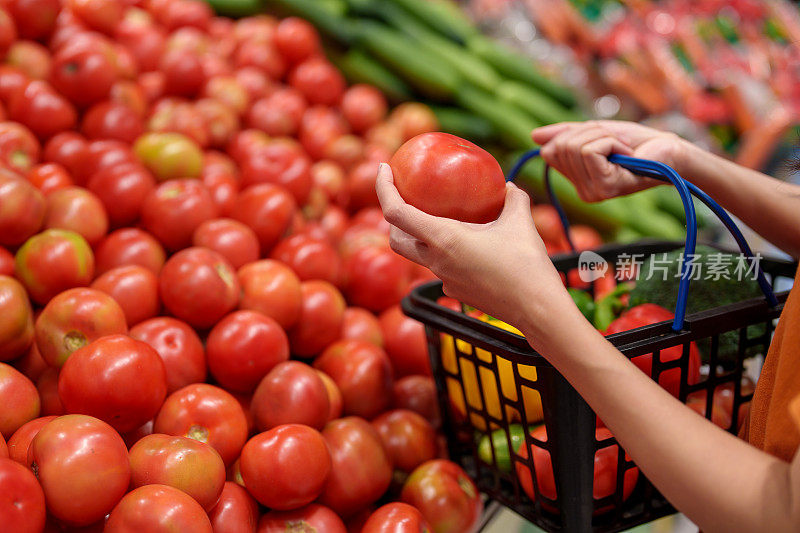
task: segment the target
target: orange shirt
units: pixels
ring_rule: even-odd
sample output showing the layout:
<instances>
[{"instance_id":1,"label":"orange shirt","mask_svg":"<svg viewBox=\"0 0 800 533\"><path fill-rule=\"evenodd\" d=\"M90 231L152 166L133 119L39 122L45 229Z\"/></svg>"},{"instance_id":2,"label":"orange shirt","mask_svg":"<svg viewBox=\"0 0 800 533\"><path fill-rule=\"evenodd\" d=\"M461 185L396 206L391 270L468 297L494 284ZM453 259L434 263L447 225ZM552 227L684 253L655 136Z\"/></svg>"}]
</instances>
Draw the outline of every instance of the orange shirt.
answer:
<instances>
[{"instance_id":1,"label":"orange shirt","mask_svg":"<svg viewBox=\"0 0 800 533\"><path fill-rule=\"evenodd\" d=\"M800 426L793 419L793 415L800 417L800 269L795 279L795 289L791 291L780 317L776 330L757 383L751 405L749 417L740 432L740 436L756 447L786 461L791 461L800 443Z\"/></svg>"}]
</instances>

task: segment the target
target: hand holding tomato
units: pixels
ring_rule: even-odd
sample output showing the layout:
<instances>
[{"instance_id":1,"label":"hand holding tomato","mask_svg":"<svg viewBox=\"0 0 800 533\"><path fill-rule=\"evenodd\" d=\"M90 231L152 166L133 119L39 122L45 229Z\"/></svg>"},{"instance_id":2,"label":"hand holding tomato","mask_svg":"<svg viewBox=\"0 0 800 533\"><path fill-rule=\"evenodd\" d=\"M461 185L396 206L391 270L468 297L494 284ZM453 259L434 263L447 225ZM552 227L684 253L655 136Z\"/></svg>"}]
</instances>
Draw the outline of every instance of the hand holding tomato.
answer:
<instances>
[{"instance_id":1,"label":"hand holding tomato","mask_svg":"<svg viewBox=\"0 0 800 533\"><path fill-rule=\"evenodd\" d=\"M394 251L419 264L426 266L439 278L443 280L445 293L509 324L518 325L532 322L531 317L523 314L525 309L530 309L532 302L548 302L549 307L560 300L563 307L574 306L559 277L533 224L528 195L514 185L505 185L505 206L497 219L486 224L472 224L431 215L404 201L394 184L392 169L384 163L379 170L376 187L385 218L392 226L390 243Z\"/></svg>"}]
</instances>

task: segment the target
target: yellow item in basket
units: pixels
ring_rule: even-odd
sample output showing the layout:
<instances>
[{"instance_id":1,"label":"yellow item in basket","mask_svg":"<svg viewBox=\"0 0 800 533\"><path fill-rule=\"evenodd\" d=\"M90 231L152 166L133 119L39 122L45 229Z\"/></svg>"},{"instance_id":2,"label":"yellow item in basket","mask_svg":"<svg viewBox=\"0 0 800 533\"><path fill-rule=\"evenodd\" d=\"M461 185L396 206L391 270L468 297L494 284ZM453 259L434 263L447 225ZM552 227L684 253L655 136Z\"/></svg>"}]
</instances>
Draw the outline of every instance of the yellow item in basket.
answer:
<instances>
[{"instance_id":1,"label":"yellow item in basket","mask_svg":"<svg viewBox=\"0 0 800 533\"><path fill-rule=\"evenodd\" d=\"M541 398L539 392L521 380L518 384L515 375L531 381L537 381L536 367L527 365L516 365L516 371L512 362L483 349L475 347L473 356L473 346L464 341L442 333L440 352L444 369L450 374L460 374L460 380L450 375L446 377L449 398L456 414L466 418L467 412L465 405L477 410L484 410L492 417L503 420L503 414L500 407L501 403L505 404L505 420L509 422L522 422L522 416L518 409L507 403L518 401L517 384L522 392L525 422L531 423L540 421L543 417ZM506 331L521 335L521 332L512 326L483 313L478 319ZM483 431L487 430L487 418L473 411L468 418L476 429ZM490 366L496 361L496 373L493 367L474 363L475 359ZM493 428L498 426L489 419L489 427Z\"/></svg>"}]
</instances>

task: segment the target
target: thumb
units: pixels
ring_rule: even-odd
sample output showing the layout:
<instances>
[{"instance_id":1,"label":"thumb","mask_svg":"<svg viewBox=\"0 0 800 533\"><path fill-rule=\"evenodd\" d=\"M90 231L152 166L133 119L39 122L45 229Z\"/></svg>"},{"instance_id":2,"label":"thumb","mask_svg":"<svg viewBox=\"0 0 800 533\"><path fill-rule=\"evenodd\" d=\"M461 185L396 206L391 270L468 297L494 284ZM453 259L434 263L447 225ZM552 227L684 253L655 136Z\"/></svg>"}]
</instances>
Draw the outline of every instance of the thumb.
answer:
<instances>
[{"instance_id":1,"label":"thumb","mask_svg":"<svg viewBox=\"0 0 800 533\"><path fill-rule=\"evenodd\" d=\"M527 193L509 181L506 185L506 194L504 207L498 219L500 221L518 219L522 216L532 220L530 204L530 198Z\"/></svg>"}]
</instances>

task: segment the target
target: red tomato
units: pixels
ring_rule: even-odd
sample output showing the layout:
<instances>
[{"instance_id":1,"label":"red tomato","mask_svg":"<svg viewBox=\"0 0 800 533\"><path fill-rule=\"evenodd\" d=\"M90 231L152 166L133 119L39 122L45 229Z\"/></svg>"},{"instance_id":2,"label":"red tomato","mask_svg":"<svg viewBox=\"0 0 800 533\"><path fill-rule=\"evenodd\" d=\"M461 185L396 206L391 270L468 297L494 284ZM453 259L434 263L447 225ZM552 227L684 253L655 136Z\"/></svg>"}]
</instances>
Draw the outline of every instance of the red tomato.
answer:
<instances>
[{"instance_id":1,"label":"red tomato","mask_svg":"<svg viewBox=\"0 0 800 533\"><path fill-rule=\"evenodd\" d=\"M379 90L372 86L364 84L356 84L349 88L344 94L341 105L343 115L354 131L362 133L381 122L385 116L387 111L387 103L385 98Z\"/></svg>"},{"instance_id":2,"label":"red tomato","mask_svg":"<svg viewBox=\"0 0 800 533\"><path fill-rule=\"evenodd\" d=\"M194 499L183 492L170 486L153 484L137 488L125 495L111 513L105 526L105 533L134 533L146 531L150 533L168 533L176 531L190 531L194 533L213 533L212 527L206 512Z\"/></svg>"},{"instance_id":3,"label":"red tomato","mask_svg":"<svg viewBox=\"0 0 800 533\"><path fill-rule=\"evenodd\" d=\"M166 52L161 58L159 67L165 76L165 90L166 94L189 97L195 96L201 89L205 81L203 69L199 56L189 50L179 49L173 49Z\"/></svg>"},{"instance_id":4,"label":"red tomato","mask_svg":"<svg viewBox=\"0 0 800 533\"><path fill-rule=\"evenodd\" d=\"M256 426L261 432L285 424L304 424L319 430L328 422L330 403L327 388L317 372L306 364L296 361L286 361L275 366L260 382L252 398L251 407Z\"/></svg>"},{"instance_id":5,"label":"red tomato","mask_svg":"<svg viewBox=\"0 0 800 533\"><path fill-rule=\"evenodd\" d=\"M21 464L28 466L28 451L32 441L41 429L51 421L56 419L58 416L45 416L28 421L24 424L9 438L7 443L8 447L9 458Z\"/></svg>"},{"instance_id":6,"label":"red tomato","mask_svg":"<svg viewBox=\"0 0 800 533\"><path fill-rule=\"evenodd\" d=\"M378 312L398 304L407 293L412 275L410 263L390 249L369 246L360 249L345 261L345 293L352 304Z\"/></svg>"},{"instance_id":7,"label":"red tomato","mask_svg":"<svg viewBox=\"0 0 800 533\"><path fill-rule=\"evenodd\" d=\"M392 384L392 372L389 360L382 348L368 342L356 340L342 340L330 345L314 362L314 367L330 376L341 391L343 399L343 412L348 415L355 415L371 419L388 408Z\"/></svg>"},{"instance_id":8,"label":"red tomato","mask_svg":"<svg viewBox=\"0 0 800 533\"><path fill-rule=\"evenodd\" d=\"M378 163L366 160L356 165L348 173L345 184L346 188L347 204L350 209L354 210L378 205L377 195L375 191L375 184L378 168Z\"/></svg>"},{"instance_id":9,"label":"red tomato","mask_svg":"<svg viewBox=\"0 0 800 533\"><path fill-rule=\"evenodd\" d=\"M166 36L162 29L154 25L136 21L132 16L120 21L115 33L115 40L122 45L133 55L141 72L150 72L157 69L165 48Z\"/></svg>"},{"instance_id":10,"label":"red tomato","mask_svg":"<svg viewBox=\"0 0 800 533\"><path fill-rule=\"evenodd\" d=\"M4 247L0 246L0 275L12 276L14 272L14 256Z\"/></svg>"},{"instance_id":11,"label":"red tomato","mask_svg":"<svg viewBox=\"0 0 800 533\"><path fill-rule=\"evenodd\" d=\"M343 398L341 392L333 379L323 372L316 370L325 385L328 396L329 404L329 410L328 421L331 421L341 417L343 409Z\"/></svg>"},{"instance_id":12,"label":"red tomato","mask_svg":"<svg viewBox=\"0 0 800 533\"><path fill-rule=\"evenodd\" d=\"M33 312L24 288L16 279L0 274L0 361L11 361L28 352L33 340Z\"/></svg>"},{"instance_id":13,"label":"red tomato","mask_svg":"<svg viewBox=\"0 0 800 533\"><path fill-rule=\"evenodd\" d=\"M272 83L268 76L258 68L246 66L235 71L234 76L236 80L245 90L250 101L254 101L268 94L272 87Z\"/></svg>"},{"instance_id":14,"label":"red tomato","mask_svg":"<svg viewBox=\"0 0 800 533\"><path fill-rule=\"evenodd\" d=\"M109 96L109 101L116 104L120 104L133 111L139 117L144 117L147 109L147 102L142 89L134 81L118 80L112 87Z\"/></svg>"},{"instance_id":15,"label":"red tomato","mask_svg":"<svg viewBox=\"0 0 800 533\"><path fill-rule=\"evenodd\" d=\"M326 106L315 106L307 109L301 122L298 138L308 154L315 160L323 159L328 145L339 137L349 132L348 124L338 111Z\"/></svg>"},{"instance_id":16,"label":"red tomato","mask_svg":"<svg viewBox=\"0 0 800 533\"><path fill-rule=\"evenodd\" d=\"M122 164L107 167L94 173L88 181L86 187L99 198L108 214L109 221L112 226L118 227L135 223L138 219L145 200L156 187L155 180L150 172L142 165L138 163L120 163Z\"/></svg>"},{"instance_id":17,"label":"red tomato","mask_svg":"<svg viewBox=\"0 0 800 533\"><path fill-rule=\"evenodd\" d=\"M332 471L318 501L337 512L340 516L347 517L379 499L389 487L392 477L392 465L378 435L368 422L358 417L348 417L329 422L322 433L328 445L332 461Z\"/></svg>"},{"instance_id":18,"label":"red tomato","mask_svg":"<svg viewBox=\"0 0 800 533\"><path fill-rule=\"evenodd\" d=\"M228 75L218 75L209 77L203 88L201 95L208 98L212 98L221 102L228 106L240 115L244 114L248 108L250 98L248 93L242 85L234 76Z\"/></svg>"},{"instance_id":19,"label":"red tomato","mask_svg":"<svg viewBox=\"0 0 800 533\"><path fill-rule=\"evenodd\" d=\"M395 468L410 474L416 467L425 462L436 458L438 454L437 436L434 428L427 420L415 412L404 409L397 409L383 413L372 421L372 425L380 436L386 450Z\"/></svg>"},{"instance_id":20,"label":"red tomato","mask_svg":"<svg viewBox=\"0 0 800 533\"><path fill-rule=\"evenodd\" d=\"M201 246L216 251L227 259L236 270L244 265L258 260L259 254L259 245L257 236L250 228L240 222L230 219L213 219L202 223L193 233L193 246Z\"/></svg>"},{"instance_id":21,"label":"red tomato","mask_svg":"<svg viewBox=\"0 0 800 533\"><path fill-rule=\"evenodd\" d=\"M307 59L320 53L321 49L319 37L317 31L312 24L305 20L297 17L289 17L284 19L280 22L275 30L274 40L275 45L282 56L290 63L298 63Z\"/></svg>"},{"instance_id":22,"label":"red tomato","mask_svg":"<svg viewBox=\"0 0 800 533\"><path fill-rule=\"evenodd\" d=\"M39 377L36 382L37 389L41 402L41 409L40 413L42 416L61 415L67 414L58 392L58 384L60 369L53 367L48 367Z\"/></svg>"},{"instance_id":23,"label":"red tomato","mask_svg":"<svg viewBox=\"0 0 800 533\"><path fill-rule=\"evenodd\" d=\"M96 248L96 255L97 265L96 272L100 275L118 266L139 265L149 269L155 274L159 273L166 259L166 255L160 243L150 234L137 228L123 228L109 234Z\"/></svg>"},{"instance_id":24,"label":"red tomato","mask_svg":"<svg viewBox=\"0 0 800 533\"><path fill-rule=\"evenodd\" d=\"M330 344L339 339L346 304L343 297L336 287L327 282L319 280L301 282L302 305L298 322L288 331L292 353L302 357L308 357L318 354Z\"/></svg>"},{"instance_id":25,"label":"red tomato","mask_svg":"<svg viewBox=\"0 0 800 533\"><path fill-rule=\"evenodd\" d=\"M17 246L23 243L39 231L43 225L46 212L46 202L43 194L28 182L19 178L0 174L0 244L7 246Z\"/></svg>"},{"instance_id":26,"label":"red tomato","mask_svg":"<svg viewBox=\"0 0 800 533\"><path fill-rule=\"evenodd\" d=\"M69 0L68 5L72 12L83 22L92 28L107 34L112 34L119 23L123 18L125 11L124 4L116 0Z\"/></svg>"},{"instance_id":27,"label":"red tomato","mask_svg":"<svg viewBox=\"0 0 800 533\"><path fill-rule=\"evenodd\" d=\"M287 336L279 324L273 319L258 312L243 310L229 314L211 330L206 343L209 370L217 382L227 389L238 392L252 392L262 379L266 375L278 364L289 359L289 344Z\"/></svg>"},{"instance_id":28,"label":"red tomato","mask_svg":"<svg viewBox=\"0 0 800 533\"><path fill-rule=\"evenodd\" d=\"M10 459L0 456L0 521L7 530L17 533L38 533L44 530L46 515L44 494L38 480L29 469Z\"/></svg>"},{"instance_id":29,"label":"red tomato","mask_svg":"<svg viewBox=\"0 0 800 533\"><path fill-rule=\"evenodd\" d=\"M45 163L34 166L26 175L25 178L45 195L57 190L72 186L74 182L66 169L61 165L57 163Z\"/></svg>"},{"instance_id":30,"label":"red tomato","mask_svg":"<svg viewBox=\"0 0 800 533\"><path fill-rule=\"evenodd\" d=\"M0 122L0 161L5 166L18 173L25 174L40 160L41 146L31 131L23 125L13 122Z\"/></svg>"},{"instance_id":31,"label":"red tomato","mask_svg":"<svg viewBox=\"0 0 800 533\"><path fill-rule=\"evenodd\" d=\"M28 75L19 68L6 64L0 65L0 101L7 103L15 93L20 92L25 88L30 80Z\"/></svg>"},{"instance_id":32,"label":"red tomato","mask_svg":"<svg viewBox=\"0 0 800 533\"><path fill-rule=\"evenodd\" d=\"M131 431L141 426L156 415L166 396L166 379L164 365L157 352L147 344L124 335L111 335L99 339L84 347L74 351L61 369L58 382L58 393L67 412L91 415L106 422L121 432Z\"/></svg>"},{"instance_id":33,"label":"red tomato","mask_svg":"<svg viewBox=\"0 0 800 533\"><path fill-rule=\"evenodd\" d=\"M176 98L163 98L154 105L147 123L147 130L158 132L169 132L181 134L194 141L201 148L208 147L211 141L210 125L196 107L192 103ZM184 176L175 176L179 178Z\"/></svg>"},{"instance_id":34,"label":"red tomato","mask_svg":"<svg viewBox=\"0 0 800 533\"><path fill-rule=\"evenodd\" d=\"M206 187L195 180L170 180L161 184L154 190L149 193L142 204L141 215L143 226L161 242L169 250L175 251L190 245L193 232L204 222L217 217L217 209Z\"/></svg>"},{"instance_id":35,"label":"red tomato","mask_svg":"<svg viewBox=\"0 0 800 533\"><path fill-rule=\"evenodd\" d=\"M398 128L401 135L402 141L407 141L418 135L431 132L435 132L439 129L439 125L435 115L427 105L416 102L406 102L396 107L390 115L389 120L394 126Z\"/></svg>"},{"instance_id":36,"label":"red tomato","mask_svg":"<svg viewBox=\"0 0 800 533\"><path fill-rule=\"evenodd\" d=\"M18 36L16 26L12 18L6 9L2 9L0 12L0 55L5 55L11 45L16 41Z\"/></svg>"},{"instance_id":37,"label":"red tomato","mask_svg":"<svg viewBox=\"0 0 800 533\"><path fill-rule=\"evenodd\" d=\"M52 421L42 428L34 438L29 448L29 461L35 462L38 478L44 492L49 513L65 523L76 526L89 525L102 519L117 504L128 489L131 473L127 449L122 438L111 426L97 419L83 415L65 415Z\"/></svg>"},{"instance_id":38,"label":"red tomato","mask_svg":"<svg viewBox=\"0 0 800 533\"><path fill-rule=\"evenodd\" d=\"M345 183L345 174L343 169L338 164L328 160L322 160L313 164L311 168L312 182L314 186L320 188L326 195L329 200L338 202L344 193Z\"/></svg>"},{"instance_id":39,"label":"red tomato","mask_svg":"<svg viewBox=\"0 0 800 533\"><path fill-rule=\"evenodd\" d=\"M111 140L95 140L88 143L77 167L73 172L73 176L78 184L83 185L88 182L93 175L102 170L128 163L137 163L136 159L129 145L121 141Z\"/></svg>"},{"instance_id":40,"label":"red tomato","mask_svg":"<svg viewBox=\"0 0 800 533\"><path fill-rule=\"evenodd\" d=\"M319 222L322 228L333 243L337 243L341 240L346 229L347 220L347 216L344 210L337 206L329 205L323 213ZM388 237L386 240L388 246Z\"/></svg>"},{"instance_id":41,"label":"red tomato","mask_svg":"<svg viewBox=\"0 0 800 533\"><path fill-rule=\"evenodd\" d=\"M0 416L0 433L5 439L9 439L22 425L39 416L40 408L40 399L35 386L29 379L8 364L0 363L0 402L3 406Z\"/></svg>"},{"instance_id":42,"label":"red tomato","mask_svg":"<svg viewBox=\"0 0 800 533\"><path fill-rule=\"evenodd\" d=\"M193 383L203 383L206 379L206 362L203 344L195 331L186 323L171 317L157 317L139 323L130 330L129 335L135 339L145 342L157 351L165 366L167 383L167 392L171 393Z\"/></svg>"},{"instance_id":43,"label":"red tomato","mask_svg":"<svg viewBox=\"0 0 800 533\"><path fill-rule=\"evenodd\" d=\"M28 351L23 355L13 361L13 366L31 380L36 380L49 366L42 358L34 341Z\"/></svg>"},{"instance_id":44,"label":"red tomato","mask_svg":"<svg viewBox=\"0 0 800 533\"><path fill-rule=\"evenodd\" d=\"M234 173L218 170L208 170L207 164L201 177L203 184L207 187L218 210L220 216L227 217L232 216L236 206L236 201L239 191L239 182L237 177Z\"/></svg>"},{"instance_id":45,"label":"red tomato","mask_svg":"<svg viewBox=\"0 0 800 533\"><path fill-rule=\"evenodd\" d=\"M361 530L361 533L431 533L432 529L418 509L410 505L400 502L393 502L383 506L371 514Z\"/></svg>"},{"instance_id":46,"label":"red tomato","mask_svg":"<svg viewBox=\"0 0 800 533\"><path fill-rule=\"evenodd\" d=\"M280 262L272 260L263 260L247 264L239 269L238 276L242 291L239 308L257 311L273 319L285 329L294 325L300 317L302 305L302 294L300 280L292 270Z\"/></svg>"},{"instance_id":47,"label":"red tomato","mask_svg":"<svg viewBox=\"0 0 800 533\"><path fill-rule=\"evenodd\" d=\"M11 13L15 20L20 36L24 38L35 39L42 39L47 38L54 29L57 16L61 7L59 0L13 0L9 5Z\"/></svg>"},{"instance_id":48,"label":"red tomato","mask_svg":"<svg viewBox=\"0 0 800 533\"><path fill-rule=\"evenodd\" d=\"M166 308L177 317L198 328L208 328L235 307L238 302L240 289L235 270L225 258L214 251L198 247L192 247L181 251L172 256L163 267L159 279L161 298Z\"/></svg>"},{"instance_id":49,"label":"red tomato","mask_svg":"<svg viewBox=\"0 0 800 533\"><path fill-rule=\"evenodd\" d=\"M259 240L262 254L268 254L272 248L287 231L297 207L292 195L283 187L269 183L262 183L248 188L239 194L234 212L233 217L253 229Z\"/></svg>"},{"instance_id":50,"label":"red tomato","mask_svg":"<svg viewBox=\"0 0 800 533\"><path fill-rule=\"evenodd\" d=\"M5 57L5 61L8 65L19 69L23 72L32 80L45 80L49 77L52 66L52 60L48 49L40 43L34 41L18 40L11 45L8 50Z\"/></svg>"},{"instance_id":51,"label":"red tomato","mask_svg":"<svg viewBox=\"0 0 800 533\"><path fill-rule=\"evenodd\" d=\"M607 497L616 493L618 465L618 445L614 444L600 449L594 455L594 466L593 496L596 500ZM556 500L557 494L550 454L546 449L538 447L534 444L532 448L534 465L539 493L552 500ZM515 467L521 486L530 499L535 500L536 495L534 491L530 469L523 462L516 462ZM630 496L638 479L638 468L633 467L625 471L622 497L624 501ZM542 425L531 431L531 437L543 442L547 441L546 425ZM613 437L608 428L597 428L595 437L598 442ZM519 452L520 457L527 459L530 454L524 444ZM614 505L595 510L595 514L603 513L612 509Z\"/></svg>"},{"instance_id":52,"label":"red tomato","mask_svg":"<svg viewBox=\"0 0 800 533\"><path fill-rule=\"evenodd\" d=\"M225 482L225 469L224 464L218 453L212 447L191 438L153 433L142 438L130 449L131 483L133 487L154 484L164 484L178 489L193 497L204 509L209 510L216 505Z\"/></svg>"},{"instance_id":53,"label":"red tomato","mask_svg":"<svg viewBox=\"0 0 800 533\"><path fill-rule=\"evenodd\" d=\"M240 466L242 478L248 491L262 504L275 510L293 510L309 504L314 501L321 492L331 470L331 458L325 441L318 431L305 425L295 424L287 424L273 428L250 439L245 445L242 451Z\"/></svg>"},{"instance_id":54,"label":"red tomato","mask_svg":"<svg viewBox=\"0 0 800 533\"><path fill-rule=\"evenodd\" d=\"M324 156L348 169L352 167L364 159L364 141L359 137L352 134L345 134L331 141L324 149Z\"/></svg>"},{"instance_id":55,"label":"red tomato","mask_svg":"<svg viewBox=\"0 0 800 533\"><path fill-rule=\"evenodd\" d=\"M224 103L210 98L197 100L194 104L195 108L207 124L210 138L209 143L212 147L224 148L232 138L234 134L240 130L239 118L235 111Z\"/></svg>"},{"instance_id":56,"label":"red tomato","mask_svg":"<svg viewBox=\"0 0 800 533\"><path fill-rule=\"evenodd\" d=\"M326 240L312 237L302 234L297 234L282 240L272 250L271 257L284 263L290 267L302 281L315 280L323 280L335 285L339 283L341 275L341 262L338 254L331 244Z\"/></svg>"},{"instance_id":57,"label":"red tomato","mask_svg":"<svg viewBox=\"0 0 800 533\"><path fill-rule=\"evenodd\" d=\"M311 104L332 106L340 102L346 88L346 83L341 73L324 57L314 56L303 61L292 71L289 77L289 84L301 92Z\"/></svg>"},{"instance_id":58,"label":"red tomato","mask_svg":"<svg viewBox=\"0 0 800 533\"><path fill-rule=\"evenodd\" d=\"M247 113L246 120L248 127L261 130L273 137L292 136L296 134L308 105L302 93L292 87L283 87L254 102Z\"/></svg>"},{"instance_id":59,"label":"red tomato","mask_svg":"<svg viewBox=\"0 0 800 533\"><path fill-rule=\"evenodd\" d=\"M83 116L81 127L82 132L88 139L113 139L133 143L144 131L143 121L138 113L126 105L117 102L105 101L93 105Z\"/></svg>"},{"instance_id":60,"label":"red tomato","mask_svg":"<svg viewBox=\"0 0 800 533\"><path fill-rule=\"evenodd\" d=\"M283 78L287 69L285 61L269 41L261 40L247 40L239 43L233 58L234 64L237 68L248 67L253 67L266 74L268 80L279 80Z\"/></svg>"},{"instance_id":61,"label":"red tomato","mask_svg":"<svg viewBox=\"0 0 800 533\"><path fill-rule=\"evenodd\" d=\"M252 129L246 129L237 133L231 141L226 149L228 155L238 163L241 164L244 160L252 155L256 150L266 146L270 141L270 137L260 130Z\"/></svg>"},{"instance_id":62,"label":"red tomato","mask_svg":"<svg viewBox=\"0 0 800 533\"><path fill-rule=\"evenodd\" d=\"M602 245L602 238L598 232L592 227L584 225L572 225L569 230L571 240L577 251L590 250L594 249Z\"/></svg>"},{"instance_id":63,"label":"red tomato","mask_svg":"<svg viewBox=\"0 0 800 533\"><path fill-rule=\"evenodd\" d=\"M251 185L263 183L270 183L281 186L291 193L297 205L303 205L307 200L312 184L311 171L311 162L304 152L301 146L292 140L280 139L269 142L264 146L254 150L241 163L242 185L245 189Z\"/></svg>"},{"instance_id":64,"label":"red tomato","mask_svg":"<svg viewBox=\"0 0 800 533\"><path fill-rule=\"evenodd\" d=\"M112 297L98 290L87 288L74 288L61 293L51 300L38 316L35 325L36 342L43 359L51 366L61 367L75 350L84 347L103 336L127 334L128 330L123 310Z\"/></svg>"},{"instance_id":65,"label":"red tomato","mask_svg":"<svg viewBox=\"0 0 800 533\"><path fill-rule=\"evenodd\" d=\"M68 187L50 193L47 197L47 209L43 228L49 228L69 230L79 234L84 237L90 246L96 245L107 233L109 223L105 208L99 198L91 192L80 187Z\"/></svg>"},{"instance_id":66,"label":"red tomato","mask_svg":"<svg viewBox=\"0 0 800 533\"><path fill-rule=\"evenodd\" d=\"M60 132L74 129L77 122L77 113L73 105L44 81L31 81L23 91L14 95L9 102L8 106L9 118L25 125L41 139L47 139Z\"/></svg>"},{"instance_id":67,"label":"red tomato","mask_svg":"<svg viewBox=\"0 0 800 533\"><path fill-rule=\"evenodd\" d=\"M15 257L15 274L25 286L31 298L39 304L44 304L57 294L72 287L88 285L93 277L94 271L94 258L91 249L83 237L72 231L49 229L30 238L19 249Z\"/></svg>"},{"instance_id":68,"label":"red tomato","mask_svg":"<svg viewBox=\"0 0 800 533\"><path fill-rule=\"evenodd\" d=\"M371 343L379 347L383 347L384 341L380 322L372 313L365 309L356 307L349 307L344 311L341 339L349 339L360 340Z\"/></svg>"},{"instance_id":69,"label":"red tomato","mask_svg":"<svg viewBox=\"0 0 800 533\"><path fill-rule=\"evenodd\" d=\"M483 504L477 488L461 467L450 461L436 459L423 464L413 471L404 484L401 495L402 501L418 509L434 531L444 533L458 533L473 530L480 520L483 509Z\"/></svg>"},{"instance_id":70,"label":"red tomato","mask_svg":"<svg viewBox=\"0 0 800 533\"><path fill-rule=\"evenodd\" d=\"M271 511L263 515L259 522L257 533L283 533L297 527L301 531L315 531L329 533L348 533L340 517L333 511L327 507L317 504L311 504L302 508L290 511Z\"/></svg>"},{"instance_id":71,"label":"red tomato","mask_svg":"<svg viewBox=\"0 0 800 533\"><path fill-rule=\"evenodd\" d=\"M57 134L47 141L44 148L43 159L50 162L58 163L66 168L70 175L74 177L83 165L88 149L88 143L78 132L67 131Z\"/></svg>"},{"instance_id":72,"label":"red tomato","mask_svg":"<svg viewBox=\"0 0 800 533\"><path fill-rule=\"evenodd\" d=\"M193 27L203 30L207 29L213 16L213 12L211 8L207 3L197 0L179 0L165 4L165 8L159 19L168 29L173 30L182 27Z\"/></svg>"},{"instance_id":73,"label":"red tomato","mask_svg":"<svg viewBox=\"0 0 800 533\"><path fill-rule=\"evenodd\" d=\"M214 533L255 533L259 517L258 504L244 488L233 482L225 482L225 484L218 503L208 514Z\"/></svg>"},{"instance_id":74,"label":"red tomato","mask_svg":"<svg viewBox=\"0 0 800 533\"><path fill-rule=\"evenodd\" d=\"M171 394L164 403L155 420L154 432L191 438L207 444L216 450L226 465L232 464L238 457L248 435L247 420L242 407L232 395L220 388L202 383L187 386Z\"/></svg>"},{"instance_id":75,"label":"red tomato","mask_svg":"<svg viewBox=\"0 0 800 533\"><path fill-rule=\"evenodd\" d=\"M412 375L431 375L431 371L426 338L423 324L405 315L399 305L386 309L380 316L380 323L386 352L390 359L396 376L401 377Z\"/></svg>"},{"instance_id":76,"label":"red tomato","mask_svg":"<svg viewBox=\"0 0 800 533\"><path fill-rule=\"evenodd\" d=\"M91 287L110 295L120 306L124 313L129 327L157 315L160 307L160 303L158 295L158 278L153 272L146 268L138 265L130 265L115 268L101 275L92 283Z\"/></svg>"},{"instance_id":77,"label":"red tomato","mask_svg":"<svg viewBox=\"0 0 800 533\"><path fill-rule=\"evenodd\" d=\"M553 243L560 245L565 242L565 238L564 229L557 211L553 206L545 204L539 204L532 207L532 217L537 231L544 241Z\"/></svg>"},{"instance_id":78,"label":"red tomato","mask_svg":"<svg viewBox=\"0 0 800 533\"><path fill-rule=\"evenodd\" d=\"M642 304L626 311L608 326L605 335L626 331L647 325L670 320L674 317L673 313L655 304ZM682 375L680 367L662 371L658 378L658 383L671 394L677 398L679 394ZM688 374L685 378L689 384L694 384L700 381L700 367L701 363L699 351L695 343L690 343L689 348ZM660 350L659 357L661 362L667 362L677 360L683 357L683 346L680 345ZM653 354L646 354L631 358L631 361L648 376L652 377L652 360Z\"/></svg>"},{"instance_id":79,"label":"red tomato","mask_svg":"<svg viewBox=\"0 0 800 533\"><path fill-rule=\"evenodd\" d=\"M395 185L403 198L426 213L476 223L486 223L496 219L503 207L505 199L505 180L501 167L491 155L473 143L445 133L428 133L414 138L402 146L391 159L390 164L393 170Z\"/></svg>"}]
</instances>

